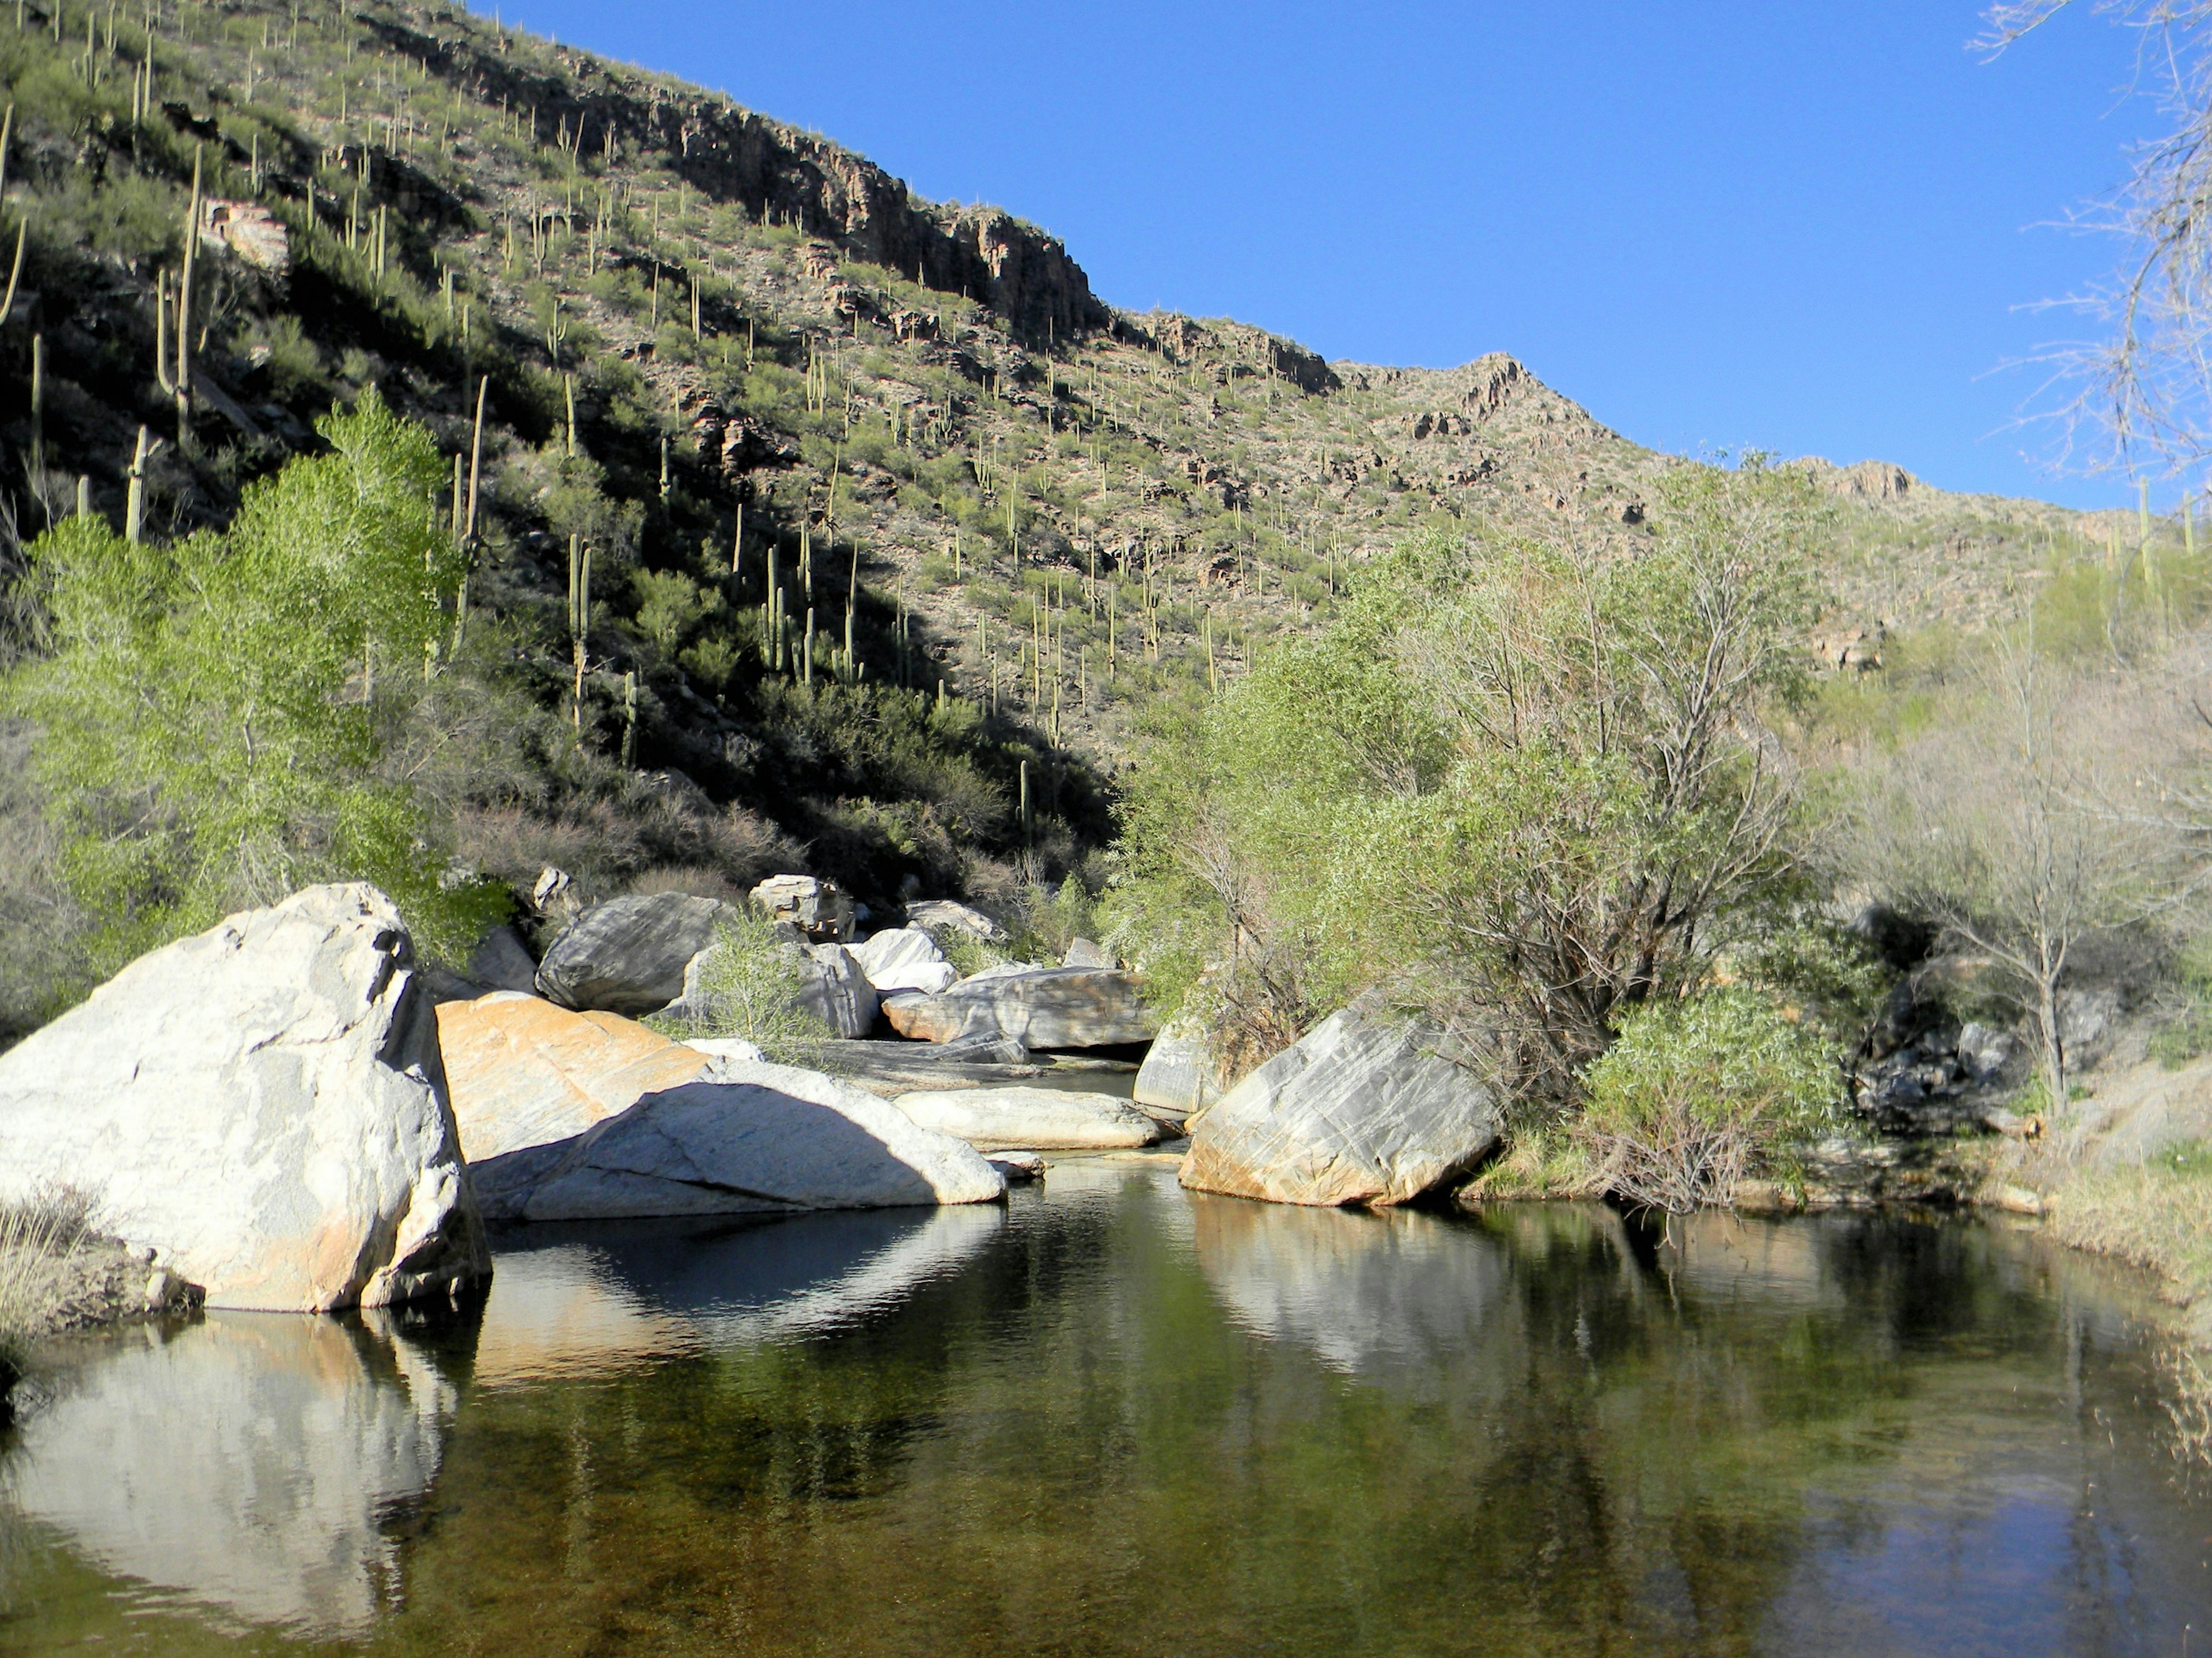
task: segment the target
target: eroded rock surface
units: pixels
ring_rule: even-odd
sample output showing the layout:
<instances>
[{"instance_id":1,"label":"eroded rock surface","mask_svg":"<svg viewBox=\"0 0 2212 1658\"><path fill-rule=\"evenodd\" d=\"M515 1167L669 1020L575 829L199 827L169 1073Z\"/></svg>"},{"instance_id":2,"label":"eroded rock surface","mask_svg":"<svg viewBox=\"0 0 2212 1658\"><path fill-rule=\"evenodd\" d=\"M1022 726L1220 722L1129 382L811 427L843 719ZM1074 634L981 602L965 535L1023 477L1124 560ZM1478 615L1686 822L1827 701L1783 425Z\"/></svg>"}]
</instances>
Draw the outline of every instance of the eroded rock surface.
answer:
<instances>
[{"instance_id":1,"label":"eroded rock surface","mask_svg":"<svg viewBox=\"0 0 2212 1658\"><path fill-rule=\"evenodd\" d=\"M539 994L567 1008L638 1016L659 1011L683 995L687 965L710 945L726 908L720 902L675 891L616 898L586 909L557 936L538 967L535 981Z\"/></svg>"},{"instance_id":2,"label":"eroded rock surface","mask_svg":"<svg viewBox=\"0 0 2212 1658\"><path fill-rule=\"evenodd\" d=\"M853 953L871 985L880 993L907 992L934 995L953 984L959 975L929 933L917 926L879 932L853 948Z\"/></svg>"},{"instance_id":3,"label":"eroded rock surface","mask_svg":"<svg viewBox=\"0 0 2212 1658\"><path fill-rule=\"evenodd\" d=\"M634 1104L642 1095L690 1081L708 1066L713 1054L670 1039L621 1016L602 1011L577 1012L536 998L498 992L474 1001L441 1004L437 1010L438 1032L462 1149L471 1163L573 1138Z\"/></svg>"},{"instance_id":4,"label":"eroded rock surface","mask_svg":"<svg viewBox=\"0 0 2212 1658\"><path fill-rule=\"evenodd\" d=\"M1005 1180L973 1147L919 1125L896 1108L836 1078L791 1066L723 1065L714 1081L694 1081L653 1093L574 1139L488 1161L476 1169L486 1213L495 1219L544 1221L718 1215L990 1202L1004 1195Z\"/></svg>"}]
</instances>

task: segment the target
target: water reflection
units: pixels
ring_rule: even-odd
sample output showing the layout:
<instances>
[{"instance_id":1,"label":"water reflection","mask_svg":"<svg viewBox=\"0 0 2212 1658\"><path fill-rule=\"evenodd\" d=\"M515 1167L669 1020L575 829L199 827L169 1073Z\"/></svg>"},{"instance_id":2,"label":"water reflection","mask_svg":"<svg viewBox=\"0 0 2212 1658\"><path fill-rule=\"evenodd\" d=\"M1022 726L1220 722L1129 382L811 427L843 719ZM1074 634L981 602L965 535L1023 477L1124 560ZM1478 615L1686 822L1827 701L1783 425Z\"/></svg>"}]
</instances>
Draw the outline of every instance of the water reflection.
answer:
<instances>
[{"instance_id":1,"label":"water reflection","mask_svg":"<svg viewBox=\"0 0 2212 1658\"><path fill-rule=\"evenodd\" d=\"M436 1475L456 1395L428 1356L379 1315L357 1322L289 1315L221 1313L167 1339L149 1331L92 1354L59 1381L56 1398L28 1418L0 1477L0 1492L15 1513L54 1529L101 1570L152 1587L151 1604L170 1599L245 1619L328 1635L364 1632L392 1599L399 1566L392 1513L426 1493Z\"/></svg>"},{"instance_id":2,"label":"water reflection","mask_svg":"<svg viewBox=\"0 0 2212 1658\"><path fill-rule=\"evenodd\" d=\"M1478 1231L1435 1215L1404 1210L1370 1212L1273 1205L1195 1193L1191 1196L1195 1254L1206 1281L1242 1326L1267 1339L1304 1345L1340 1371L1414 1373L1481 1344L1485 1317L1510 1283L1504 1245Z\"/></svg>"},{"instance_id":3,"label":"water reflection","mask_svg":"<svg viewBox=\"0 0 2212 1658\"><path fill-rule=\"evenodd\" d=\"M732 1228L657 1224L581 1229L541 1228L512 1235L501 1253L476 1350L473 1375L478 1384L495 1386L553 1378L573 1379L681 1353L822 1335L882 1314L927 1283L957 1269L1005 1227L1005 1211L996 1205L816 1214Z\"/></svg>"},{"instance_id":4,"label":"water reflection","mask_svg":"<svg viewBox=\"0 0 2212 1658\"><path fill-rule=\"evenodd\" d=\"M2169 1653L2211 1596L2208 1514L2157 1450L2156 1380L2111 1275L2006 1229L1883 1215L1634 1227L1604 1208L1506 1205L1477 1218L1304 1211L1185 1193L1158 1162L1072 1161L1004 1208L826 1215L718 1230L652 1225L513 1236L481 1321L425 1338L237 1316L85 1366L60 1403L30 1420L0 1524L0 1649L43 1654L94 1641L189 1654L337 1631L368 1653L806 1655L1278 1653L1297 1658L1505 1652L2123 1655ZM350 1344L305 1358L238 1344L264 1324ZM203 1336L229 1357L189 1388L163 1369Z\"/></svg>"}]
</instances>

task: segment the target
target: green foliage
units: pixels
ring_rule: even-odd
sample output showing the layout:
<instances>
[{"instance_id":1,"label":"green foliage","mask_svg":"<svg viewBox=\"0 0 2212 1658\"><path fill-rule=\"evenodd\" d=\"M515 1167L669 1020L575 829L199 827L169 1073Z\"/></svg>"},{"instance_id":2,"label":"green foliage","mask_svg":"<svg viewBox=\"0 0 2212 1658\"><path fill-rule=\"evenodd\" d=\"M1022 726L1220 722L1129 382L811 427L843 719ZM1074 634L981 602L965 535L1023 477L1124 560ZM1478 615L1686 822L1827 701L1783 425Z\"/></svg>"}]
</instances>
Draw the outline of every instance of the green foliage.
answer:
<instances>
[{"instance_id":1,"label":"green foliage","mask_svg":"<svg viewBox=\"0 0 2212 1658\"><path fill-rule=\"evenodd\" d=\"M1380 562L1330 629L1269 650L1218 700L1158 715L1123 808L1127 876L1113 901L1152 970L1176 987L1205 986L1216 1005L1194 1010L1248 1035L1259 1058L1362 987L1383 980L1492 1026L1523 1080L1558 1093L1607 1044L1618 1010L1702 982L1723 934L1716 924L1787 896L1795 780L1759 731L1762 715L1797 701L1805 679L1794 635L1807 610L1802 559L1823 520L1803 478L1788 472L1684 468L1670 479L1655 547L1634 562L1600 566L1546 546L1419 537Z\"/></svg>"},{"instance_id":2,"label":"green foliage","mask_svg":"<svg viewBox=\"0 0 2212 1658\"><path fill-rule=\"evenodd\" d=\"M1637 1204L1672 1212L1726 1200L1736 1181L1748 1173L1778 1169L1794 1175L1790 1148L1833 1127L1840 1098L1838 1071L1825 1043L1759 994L1733 988L1645 1004L1624 1020L1616 1043L1588 1068L1583 1132L1605 1169L1605 1185Z\"/></svg>"},{"instance_id":3,"label":"green foliage","mask_svg":"<svg viewBox=\"0 0 2212 1658\"><path fill-rule=\"evenodd\" d=\"M320 424L331 453L298 460L248 493L228 536L199 535L166 548L126 544L95 518L70 518L41 537L28 553L46 607L49 653L19 668L5 685L6 707L38 732L32 761L64 838L63 867L71 891L105 925L94 953L101 967L211 921L230 906L268 902L315 880L368 878L393 895L432 956L461 951L504 907L504 897L470 882L448 883L410 792L378 772L386 744L421 695L451 629L441 601L459 579L456 555L428 506L445 471L426 433L397 418L372 392L352 414L334 414Z\"/></svg>"},{"instance_id":4,"label":"green foliage","mask_svg":"<svg viewBox=\"0 0 2212 1658\"><path fill-rule=\"evenodd\" d=\"M716 944L700 963L696 1004L690 1019L656 1016L647 1023L681 1040L694 1037L736 1038L754 1043L767 1058L778 1063L818 1064L823 1047L836 1034L827 1023L801 1005L799 999L807 984L798 946L780 938L774 924L747 903L717 926Z\"/></svg>"}]
</instances>

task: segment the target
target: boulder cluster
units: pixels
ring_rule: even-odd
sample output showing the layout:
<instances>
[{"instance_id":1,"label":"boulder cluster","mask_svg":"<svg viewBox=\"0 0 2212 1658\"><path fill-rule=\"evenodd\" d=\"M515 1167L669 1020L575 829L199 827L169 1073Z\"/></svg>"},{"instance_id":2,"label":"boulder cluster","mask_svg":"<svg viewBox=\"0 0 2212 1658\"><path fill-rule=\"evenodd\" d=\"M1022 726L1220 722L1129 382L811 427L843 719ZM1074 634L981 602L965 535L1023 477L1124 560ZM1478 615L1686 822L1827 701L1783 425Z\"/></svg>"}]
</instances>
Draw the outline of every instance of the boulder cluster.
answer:
<instances>
[{"instance_id":1,"label":"boulder cluster","mask_svg":"<svg viewBox=\"0 0 2212 1658\"><path fill-rule=\"evenodd\" d=\"M864 912L830 882L781 875L750 896L794 974L797 1002L836 1032L815 1068L771 1063L747 1040L664 1034L702 1029L703 988L732 907L679 892L634 896L577 908L538 954L508 928L483 940L463 978L422 970L392 902L367 885L316 887L143 956L75 1009L0 1058L0 1204L31 1203L59 1190L83 1194L99 1223L213 1308L313 1311L462 1297L489 1277L489 1228L508 1224L994 1202L1043 1170L1042 1153L1127 1152L1188 1136L1184 1184L1239 1196L1310 1205L1403 1204L1465 1174L1498 1139L1497 1106L1432 1029L1383 1011L1347 1010L1224 1092L1197 1029L1160 1029L1133 975L1093 941L1078 939L1059 964L1012 961L963 975L962 946L1009 943L996 920L953 900L913 902L901 925L863 933ZM1129 1099L1081 1087L1142 1055Z\"/></svg>"}]
</instances>

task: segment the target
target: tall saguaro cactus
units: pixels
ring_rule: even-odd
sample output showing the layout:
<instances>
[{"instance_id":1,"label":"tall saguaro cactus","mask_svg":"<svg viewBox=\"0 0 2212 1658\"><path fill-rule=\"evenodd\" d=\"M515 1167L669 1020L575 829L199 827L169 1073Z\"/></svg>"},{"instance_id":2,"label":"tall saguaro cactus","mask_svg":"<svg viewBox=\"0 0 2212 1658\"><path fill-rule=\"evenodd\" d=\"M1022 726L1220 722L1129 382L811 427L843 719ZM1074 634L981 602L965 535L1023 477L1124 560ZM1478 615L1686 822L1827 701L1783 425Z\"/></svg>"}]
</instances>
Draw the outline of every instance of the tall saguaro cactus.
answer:
<instances>
[{"instance_id":1,"label":"tall saguaro cactus","mask_svg":"<svg viewBox=\"0 0 2212 1658\"><path fill-rule=\"evenodd\" d=\"M185 239L177 300L176 367L173 385L180 447L189 443L191 396L191 289L199 234L203 188L204 146L196 145L191 196L185 222Z\"/></svg>"}]
</instances>

